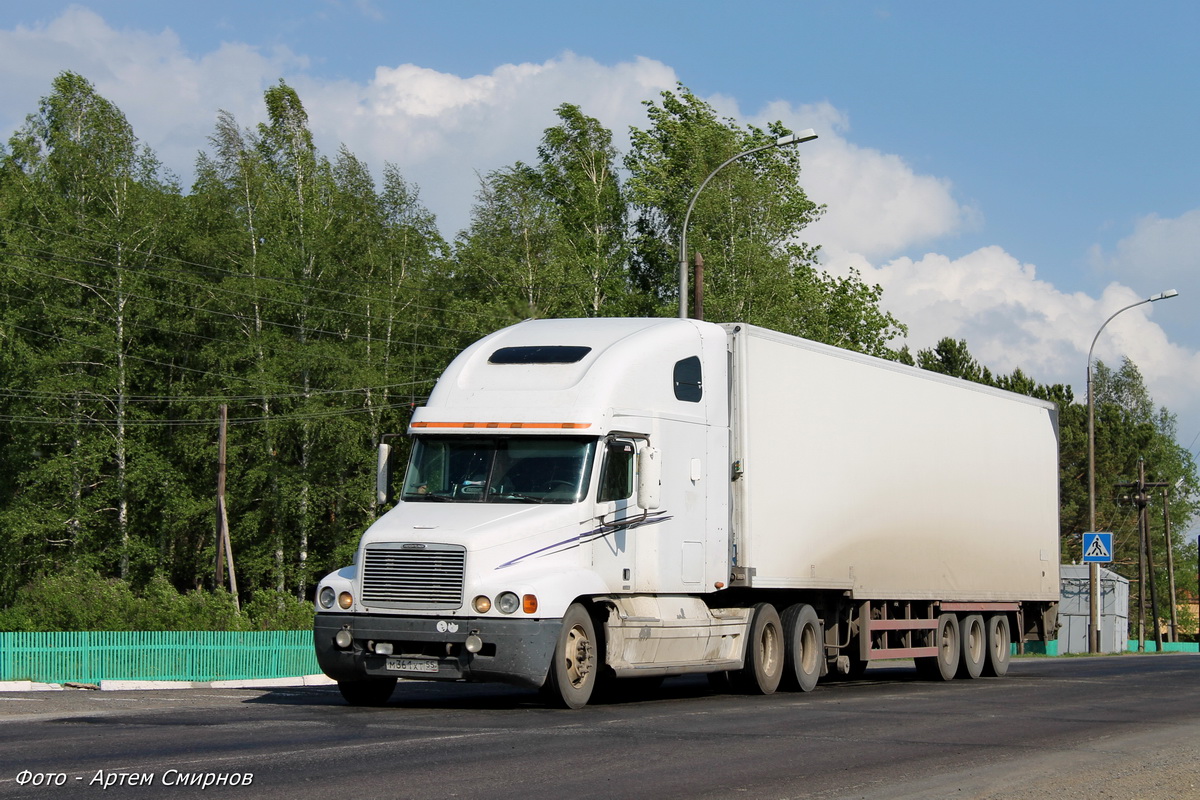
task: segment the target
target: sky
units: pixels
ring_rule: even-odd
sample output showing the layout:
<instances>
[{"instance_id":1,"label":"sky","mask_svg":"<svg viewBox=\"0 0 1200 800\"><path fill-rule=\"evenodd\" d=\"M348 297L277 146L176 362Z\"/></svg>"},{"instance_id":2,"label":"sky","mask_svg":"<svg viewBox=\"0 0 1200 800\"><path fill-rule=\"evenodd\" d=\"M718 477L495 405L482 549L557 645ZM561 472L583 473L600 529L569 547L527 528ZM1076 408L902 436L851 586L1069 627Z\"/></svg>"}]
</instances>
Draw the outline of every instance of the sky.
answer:
<instances>
[{"instance_id":1,"label":"sky","mask_svg":"<svg viewBox=\"0 0 1200 800\"><path fill-rule=\"evenodd\" d=\"M909 326L908 345L916 351L947 336L966 340L977 360L999 374L1019 367L1038 381L1070 383L1084 399L1088 348L1106 319L1119 308L1172 288L1179 296L1123 312L1096 341L1095 357L1115 366L1127 355L1140 367L1154 400L1178 415L1178 442L1200 453L1200 159L1199 46L1200 4L1192 2L1029 2L984 3L827 0L723 3L609 0L602 4L551 2L387 2L383 0L270 0L181 4L142 0L0 0L0 135L6 142L64 69L79 72L125 113L136 133L186 185L222 109L247 128L263 120L262 93L281 79L299 91L320 149L331 157L343 143L378 174L391 162L413 183L449 239L467 225L480 174L536 157L536 146L560 103L572 102L613 130L618 149L627 149L630 127L647 127L643 103L681 84L742 125L780 120L794 129L815 128L820 139L800 145L804 188L828 212L804 233L834 275L855 270L884 289L883 305Z\"/></svg>"}]
</instances>

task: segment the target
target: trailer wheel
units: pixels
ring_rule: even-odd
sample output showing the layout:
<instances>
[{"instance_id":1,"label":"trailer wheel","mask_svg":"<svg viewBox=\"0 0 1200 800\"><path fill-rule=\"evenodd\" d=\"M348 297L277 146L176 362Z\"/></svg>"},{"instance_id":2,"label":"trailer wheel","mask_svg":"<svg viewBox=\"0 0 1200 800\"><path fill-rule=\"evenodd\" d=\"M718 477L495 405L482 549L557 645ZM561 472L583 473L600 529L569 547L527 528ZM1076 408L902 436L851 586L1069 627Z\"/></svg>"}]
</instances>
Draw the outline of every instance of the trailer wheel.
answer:
<instances>
[{"instance_id":1,"label":"trailer wheel","mask_svg":"<svg viewBox=\"0 0 1200 800\"><path fill-rule=\"evenodd\" d=\"M986 623L986 645L987 655L983 668L983 675L990 677L1002 677L1007 673L1011 657L1011 631L1009 618L1007 614L1000 613L989 616Z\"/></svg>"},{"instance_id":2,"label":"trailer wheel","mask_svg":"<svg viewBox=\"0 0 1200 800\"><path fill-rule=\"evenodd\" d=\"M948 681L955 677L959 666L960 638L958 620L953 613L942 613L939 618L934 644L938 649L938 655L915 659L919 673L926 679Z\"/></svg>"},{"instance_id":3,"label":"trailer wheel","mask_svg":"<svg viewBox=\"0 0 1200 800\"><path fill-rule=\"evenodd\" d=\"M765 602L755 605L743 668L731 674L731 681L737 689L749 694L771 694L775 692L782 678L785 652L784 638L779 614L773 605Z\"/></svg>"},{"instance_id":4,"label":"trailer wheel","mask_svg":"<svg viewBox=\"0 0 1200 800\"><path fill-rule=\"evenodd\" d=\"M824 656L820 620L815 610L808 604L794 604L785 610L781 618L785 647L785 665L783 683L786 688L808 692L814 689L819 680Z\"/></svg>"},{"instance_id":5,"label":"trailer wheel","mask_svg":"<svg viewBox=\"0 0 1200 800\"><path fill-rule=\"evenodd\" d=\"M562 707L576 709L587 705L595 687L600 665L598 658L597 639L594 623L586 608L578 604L573 604L567 609L555 648L553 659L544 689L550 703Z\"/></svg>"},{"instance_id":6,"label":"trailer wheel","mask_svg":"<svg viewBox=\"0 0 1200 800\"><path fill-rule=\"evenodd\" d=\"M960 622L961 641L960 646L961 657L956 677L973 679L979 677L982 672L987 656L986 634L982 615L972 614L964 617Z\"/></svg>"},{"instance_id":7,"label":"trailer wheel","mask_svg":"<svg viewBox=\"0 0 1200 800\"><path fill-rule=\"evenodd\" d=\"M338 688L345 701L354 706L381 706L386 704L394 690L397 682L397 678L367 678L356 680L338 680Z\"/></svg>"}]
</instances>

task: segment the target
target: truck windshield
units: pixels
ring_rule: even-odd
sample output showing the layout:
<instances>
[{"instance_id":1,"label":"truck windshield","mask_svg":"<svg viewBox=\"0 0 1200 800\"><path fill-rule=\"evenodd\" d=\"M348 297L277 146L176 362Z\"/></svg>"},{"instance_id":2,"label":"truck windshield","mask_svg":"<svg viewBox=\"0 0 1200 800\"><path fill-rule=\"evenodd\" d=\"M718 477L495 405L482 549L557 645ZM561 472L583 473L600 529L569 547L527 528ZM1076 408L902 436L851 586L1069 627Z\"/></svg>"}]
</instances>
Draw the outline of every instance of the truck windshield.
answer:
<instances>
[{"instance_id":1,"label":"truck windshield","mask_svg":"<svg viewBox=\"0 0 1200 800\"><path fill-rule=\"evenodd\" d=\"M529 436L422 436L415 439L404 485L403 500L409 502L547 503L568 504L583 500L587 493L596 441L591 438Z\"/></svg>"}]
</instances>

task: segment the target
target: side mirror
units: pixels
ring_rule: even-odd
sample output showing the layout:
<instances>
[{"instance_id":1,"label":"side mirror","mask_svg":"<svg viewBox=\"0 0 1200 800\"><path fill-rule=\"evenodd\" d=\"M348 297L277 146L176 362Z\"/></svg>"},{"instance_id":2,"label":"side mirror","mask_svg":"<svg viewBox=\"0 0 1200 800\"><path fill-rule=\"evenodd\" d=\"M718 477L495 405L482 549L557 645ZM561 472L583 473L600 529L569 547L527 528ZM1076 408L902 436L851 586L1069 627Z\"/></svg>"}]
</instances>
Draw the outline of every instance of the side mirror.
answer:
<instances>
[{"instance_id":1,"label":"side mirror","mask_svg":"<svg viewBox=\"0 0 1200 800\"><path fill-rule=\"evenodd\" d=\"M638 506L644 510L649 511L658 509L660 505L661 485L661 462L660 451L650 446L645 446L638 452Z\"/></svg>"},{"instance_id":2,"label":"side mirror","mask_svg":"<svg viewBox=\"0 0 1200 800\"><path fill-rule=\"evenodd\" d=\"M376 477L376 502L379 507L386 504L391 498L390 462L391 446L381 442L379 446Z\"/></svg>"}]
</instances>

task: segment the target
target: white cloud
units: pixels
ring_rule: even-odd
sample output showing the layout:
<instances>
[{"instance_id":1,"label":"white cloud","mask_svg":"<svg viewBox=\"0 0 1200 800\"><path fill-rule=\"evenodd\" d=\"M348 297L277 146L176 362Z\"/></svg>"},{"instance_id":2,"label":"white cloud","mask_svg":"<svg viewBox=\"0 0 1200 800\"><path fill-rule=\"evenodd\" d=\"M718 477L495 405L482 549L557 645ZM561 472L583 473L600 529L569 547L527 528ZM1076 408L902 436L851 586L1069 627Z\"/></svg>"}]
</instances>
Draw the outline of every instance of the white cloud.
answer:
<instances>
[{"instance_id":1,"label":"white cloud","mask_svg":"<svg viewBox=\"0 0 1200 800\"><path fill-rule=\"evenodd\" d=\"M1138 220L1131 235L1118 242L1113 253L1106 254L1098 246L1092 249L1093 262L1101 269L1115 274L1150 279L1160 282L1182 281L1200 288L1200 271L1196 268L1200 261L1200 209L1193 209L1174 219L1165 219L1153 214Z\"/></svg>"},{"instance_id":2,"label":"white cloud","mask_svg":"<svg viewBox=\"0 0 1200 800\"><path fill-rule=\"evenodd\" d=\"M858 256L829 264L835 273L857 268L866 280L884 287L883 305L909 326L908 345L914 350L930 347L943 337L965 339L975 358L995 372L1006 373L1019 368L1040 382L1072 384L1079 400L1085 399L1087 352L1104 321L1113 313L1147 296L1116 281L1105 288L1098 299L1083 293L1066 293L1038 278L1035 266L1021 263L998 246L984 248L957 259L931 253L919 259L897 258L876 267ZM1156 402L1178 414L1183 445L1200 429L1200 353L1173 343L1154 318L1162 312L1158 304L1129 309L1106 326L1096 343L1094 357L1114 366L1127 356L1138 365Z\"/></svg>"},{"instance_id":3,"label":"white cloud","mask_svg":"<svg viewBox=\"0 0 1200 800\"><path fill-rule=\"evenodd\" d=\"M186 55L177 35L169 29L156 34L133 30L115 30L93 11L74 5L47 25L0 30L0 74L6 75L0 93L0 121L9 132L18 128L27 114L36 112L40 98L49 94L54 77L65 70L75 71L90 81L101 95L118 105L142 141L152 147L167 167L182 176L190 175L196 153L205 147L219 109L227 109L243 120L260 115L262 91L282 74L305 68L307 61L282 48L268 54L244 44L226 44L198 59Z\"/></svg>"},{"instance_id":4,"label":"white cloud","mask_svg":"<svg viewBox=\"0 0 1200 800\"><path fill-rule=\"evenodd\" d=\"M409 64L377 68L373 81L364 86L300 80L295 84L308 109L315 136L327 150L340 141L378 170L386 162L394 162L408 179L419 185L424 202L438 214L441 227L448 235L465 226L478 182L477 175L521 160L533 161L543 131L558 122L554 111L563 102L575 104L611 129L618 149L626 149L629 125L645 125L645 112L640 102L676 85L675 71L656 61L643 58L610 66L569 53L541 64L501 65L488 74L462 77Z\"/></svg>"},{"instance_id":5,"label":"white cloud","mask_svg":"<svg viewBox=\"0 0 1200 800\"><path fill-rule=\"evenodd\" d=\"M409 64L380 66L368 83L320 80L309 73L307 59L285 49L268 50L232 41L201 55L188 54L173 31L116 30L90 10L75 5L48 24L0 31L0 125L12 132L50 90L52 78L66 68L81 73L125 112L139 137L154 149L167 166L188 180L197 151L205 148L219 109L230 110L244 127L263 119L262 92L282 77L301 94L320 148L331 154L341 142L378 172L390 160L414 183L449 235L466 224L479 173L535 157L536 145L560 102L577 104L612 130L619 150L627 150L629 125L645 126L644 101L677 84L673 68L645 57L609 66L569 52L543 63L505 64L481 75L461 76ZM1117 308L1167 287L1200 298L1200 209L1170 220L1146 216L1111 253L1094 250L1093 262L1116 279L1098 298L1062 292L999 247L984 248L955 260L933 253L916 260L900 256L980 223L981 212L956 201L949 179L919 174L900 157L853 144L847 114L828 103L801 105L775 101L751 114L741 114L734 97L708 98L721 113L761 126L778 119L794 129L817 128L819 140L801 145L805 187L815 201L829 205L827 216L805 233L806 240L822 246L828 268L839 273L857 266L867 280L885 287L884 305L911 327L910 346L929 347L944 335L966 339L978 360L1003 373L1019 366L1041 382L1071 382L1081 394L1086 350L1100 322ZM1154 320L1187 311L1180 299L1174 308L1132 310L1109 325L1097 346L1097 356L1114 364L1126 353L1140 366L1156 399L1180 413L1184 444L1200 425L1200 355L1173 344Z\"/></svg>"},{"instance_id":6,"label":"white cloud","mask_svg":"<svg viewBox=\"0 0 1200 800\"><path fill-rule=\"evenodd\" d=\"M829 258L844 258L854 253L870 260L889 257L980 223L978 210L960 204L953 196L953 185L946 179L918 174L897 155L855 145L845 137L850 127L847 115L827 103L797 106L778 100L769 104L749 119L759 126L778 119L796 130L813 127L819 135L818 140L800 145L804 186L811 200L828 207L824 217L805 231L805 240L820 245ZM736 110L736 105L725 99L725 108Z\"/></svg>"},{"instance_id":7,"label":"white cloud","mask_svg":"<svg viewBox=\"0 0 1200 800\"><path fill-rule=\"evenodd\" d=\"M541 64L505 64L484 75L462 77L410 64L380 67L367 84L316 79L308 73L308 60L285 49L269 51L233 41L196 58L185 52L177 35L168 29L156 34L111 28L101 16L75 5L47 25L0 31L0 71L7 77L0 89L0 124L13 131L50 91L53 78L65 69L78 72L124 112L141 140L153 148L165 165L189 183L197 152L206 148L219 109L230 111L245 128L264 119L262 92L281 78L296 88L308 112L314 136L324 152L333 153L342 142L379 173L385 162L393 162L414 183L449 235L466 224L479 174L521 160L532 160L543 130L556 122L554 109L563 102L575 103L612 129L620 149L627 145L629 125L644 125L645 115L640 102L676 85L674 70L645 57L610 66L569 53Z\"/></svg>"}]
</instances>

